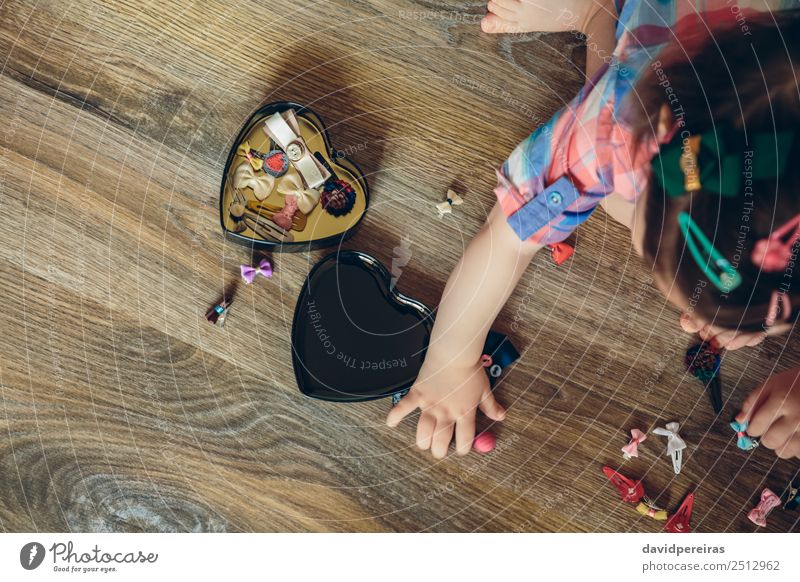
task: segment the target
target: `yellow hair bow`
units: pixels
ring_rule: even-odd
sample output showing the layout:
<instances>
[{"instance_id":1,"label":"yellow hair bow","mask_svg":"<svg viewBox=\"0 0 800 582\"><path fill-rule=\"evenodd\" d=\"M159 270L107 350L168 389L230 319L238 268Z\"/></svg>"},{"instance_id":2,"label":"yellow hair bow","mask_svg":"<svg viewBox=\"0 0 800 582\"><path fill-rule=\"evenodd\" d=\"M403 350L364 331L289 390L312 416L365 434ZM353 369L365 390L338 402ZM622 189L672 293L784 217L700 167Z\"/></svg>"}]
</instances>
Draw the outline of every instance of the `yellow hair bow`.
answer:
<instances>
[{"instance_id":1,"label":"yellow hair bow","mask_svg":"<svg viewBox=\"0 0 800 582\"><path fill-rule=\"evenodd\" d=\"M247 158L254 171L260 171L263 167L263 159L252 155L250 146L248 141L245 141L237 147L237 155Z\"/></svg>"}]
</instances>

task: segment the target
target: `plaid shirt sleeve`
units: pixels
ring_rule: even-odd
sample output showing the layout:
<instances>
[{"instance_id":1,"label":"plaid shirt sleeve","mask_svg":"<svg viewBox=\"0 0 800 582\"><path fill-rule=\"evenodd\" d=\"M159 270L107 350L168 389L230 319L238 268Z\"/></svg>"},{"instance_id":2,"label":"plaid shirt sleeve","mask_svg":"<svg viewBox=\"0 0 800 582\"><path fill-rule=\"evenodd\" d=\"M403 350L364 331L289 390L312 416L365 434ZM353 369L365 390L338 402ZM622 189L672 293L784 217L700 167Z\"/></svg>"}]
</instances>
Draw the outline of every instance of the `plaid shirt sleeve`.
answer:
<instances>
[{"instance_id":1,"label":"plaid shirt sleeve","mask_svg":"<svg viewBox=\"0 0 800 582\"><path fill-rule=\"evenodd\" d=\"M576 227L587 219L604 197L615 191L633 203L645 183L646 173L642 164L635 168L632 136L624 122L623 103L639 76L667 43L688 34L718 26L746 26L747 15L799 6L797 0L687 0L627 0L622 8L616 31L617 45L612 56L570 103L516 147L497 173L498 181L495 193L511 227L521 239L543 245L564 241ZM647 162L650 156L635 158ZM650 145L651 156L658 150Z\"/></svg>"}]
</instances>

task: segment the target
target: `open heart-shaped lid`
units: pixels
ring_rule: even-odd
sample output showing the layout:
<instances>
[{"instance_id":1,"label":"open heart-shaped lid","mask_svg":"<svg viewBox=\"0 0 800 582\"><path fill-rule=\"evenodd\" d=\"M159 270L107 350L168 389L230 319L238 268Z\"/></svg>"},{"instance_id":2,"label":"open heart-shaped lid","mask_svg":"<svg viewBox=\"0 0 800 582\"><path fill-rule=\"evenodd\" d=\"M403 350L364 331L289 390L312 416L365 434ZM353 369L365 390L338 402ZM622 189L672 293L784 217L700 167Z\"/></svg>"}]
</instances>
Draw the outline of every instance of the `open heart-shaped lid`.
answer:
<instances>
[{"instance_id":1,"label":"open heart-shaped lid","mask_svg":"<svg viewBox=\"0 0 800 582\"><path fill-rule=\"evenodd\" d=\"M420 369L429 339L433 321L431 312L425 305L401 294L391 287L390 275L381 263L369 255L356 251L342 251L326 256L311 270L301 291L295 311L292 332L292 356L295 374L301 392L307 396L336 401L365 400L387 396L404 390L412 385Z\"/></svg>"}]
</instances>

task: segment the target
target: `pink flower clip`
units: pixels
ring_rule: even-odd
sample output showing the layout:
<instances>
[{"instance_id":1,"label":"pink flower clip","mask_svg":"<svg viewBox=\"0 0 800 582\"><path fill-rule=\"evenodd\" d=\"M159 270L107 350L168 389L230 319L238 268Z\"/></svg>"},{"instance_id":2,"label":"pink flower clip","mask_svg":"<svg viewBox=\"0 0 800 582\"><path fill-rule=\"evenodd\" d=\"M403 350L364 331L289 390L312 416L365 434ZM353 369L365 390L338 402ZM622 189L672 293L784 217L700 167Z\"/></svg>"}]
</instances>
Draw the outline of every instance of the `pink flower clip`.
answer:
<instances>
[{"instance_id":1,"label":"pink flower clip","mask_svg":"<svg viewBox=\"0 0 800 582\"><path fill-rule=\"evenodd\" d=\"M753 264L766 272L777 272L786 268L791 258L793 248L800 239L800 213L768 236L757 241L754 246L751 257Z\"/></svg>"}]
</instances>

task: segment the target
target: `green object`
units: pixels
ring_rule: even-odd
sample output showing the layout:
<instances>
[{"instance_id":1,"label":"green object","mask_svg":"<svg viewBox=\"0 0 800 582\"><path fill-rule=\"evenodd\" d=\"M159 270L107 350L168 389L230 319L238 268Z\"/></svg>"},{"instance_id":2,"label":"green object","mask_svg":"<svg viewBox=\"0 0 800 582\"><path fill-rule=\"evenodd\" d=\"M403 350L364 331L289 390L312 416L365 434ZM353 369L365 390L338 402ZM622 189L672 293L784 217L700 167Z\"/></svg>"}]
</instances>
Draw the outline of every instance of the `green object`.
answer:
<instances>
[{"instance_id":1,"label":"green object","mask_svg":"<svg viewBox=\"0 0 800 582\"><path fill-rule=\"evenodd\" d=\"M688 213L684 211L678 215L678 222L689 249L695 261L712 284L724 293L728 293L738 287L742 282L742 277L724 256L717 250Z\"/></svg>"},{"instance_id":2,"label":"green object","mask_svg":"<svg viewBox=\"0 0 800 582\"><path fill-rule=\"evenodd\" d=\"M714 192L722 196L733 197L739 194L742 182L741 177L746 167L744 163L744 152L736 149L729 150L731 143L741 143L745 141L742 133L734 131L718 129L705 132L699 135L700 147L696 162L703 190ZM785 170L794 136L791 131L776 132L764 132L752 135L752 165L751 169L753 179L765 179L780 177ZM669 143L662 146L658 155L654 157L651 163L653 173L670 198L680 197L687 193L686 182L686 175L681 165L681 159L684 154L685 142L682 134L677 133Z\"/></svg>"}]
</instances>

